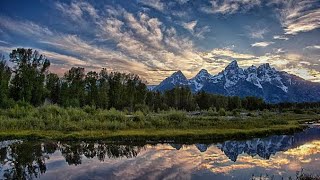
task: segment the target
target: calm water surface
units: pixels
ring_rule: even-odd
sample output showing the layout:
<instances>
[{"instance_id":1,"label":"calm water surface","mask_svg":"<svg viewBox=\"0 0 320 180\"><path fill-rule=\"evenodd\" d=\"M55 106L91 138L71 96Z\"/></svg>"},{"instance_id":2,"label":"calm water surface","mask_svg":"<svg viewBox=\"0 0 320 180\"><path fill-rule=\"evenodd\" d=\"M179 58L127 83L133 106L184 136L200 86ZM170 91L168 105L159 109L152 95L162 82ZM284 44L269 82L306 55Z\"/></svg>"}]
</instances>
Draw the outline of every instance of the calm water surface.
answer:
<instances>
[{"instance_id":1,"label":"calm water surface","mask_svg":"<svg viewBox=\"0 0 320 180\"><path fill-rule=\"evenodd\" d=\"M302 132L291 135L277 135L264 138L255 138L250 140L240 141L226 141L221 143L207 144L194 144L190 145L182 144L113 144L105 142L57 142L53 141L47 142L22 141L16 140L12 141L0 141L0 179L113 179L249 179L253 176L259 177L267 175L276 179L295 177L296 172L304 168L304 172L320 174L320 127L313 127Z\"/></svg>"}]
</instances>

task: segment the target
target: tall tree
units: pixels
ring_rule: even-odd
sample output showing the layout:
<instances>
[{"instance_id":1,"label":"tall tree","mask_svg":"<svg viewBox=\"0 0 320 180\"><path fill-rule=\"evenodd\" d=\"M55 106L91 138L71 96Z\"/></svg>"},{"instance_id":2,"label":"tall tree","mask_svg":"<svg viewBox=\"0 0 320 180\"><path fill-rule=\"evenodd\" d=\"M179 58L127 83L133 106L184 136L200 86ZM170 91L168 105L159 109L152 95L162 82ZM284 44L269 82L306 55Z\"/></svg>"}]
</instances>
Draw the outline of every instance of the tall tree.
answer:
<instances>
[{"instance_id":1,"label":"tall tree","mask_svg":"<svg viewBox=\"0 0 320 180\"><path fill-rule=\"evenodd\" d=\"M59 102L60 92L60 80L57 74L51 73L49 73L46 78L46 88L48 92L48 97L51 101L51 102L56 104L57 103Z\"/></svg>"},{"instance_id":2,"label":"tall tree","mask_svg":"<svg viewBox=\"0 0 320 180\"><path fill-rule=\"evenodd\" d=\"M22 100L30 103L34 105L40 105L44 100L45 96L45 92L46 92L44 87L45 75L50 65L50 61L43 55L39 54L38 52L31 49L18 48L12 51L9 56L11 61L14 65L14 76L11 83L10 89L11 97L16 100Z\"/></svg>"},{"instance_id":3,"label":"tall tree","mask_svg":"<svg viewBox=\"0 0 320 180\"><path fill-rule=\"evenodd\" d=\"M98 97L99 97L97 102L97 106L104 109L108 108L109 101L109 97L108 95L109 91L108 74L106 69L104 68L100 71L99 75L98 84Z\"/></svg>"},{"instance_id":4,"label":"tall tree","mask_svg":"<svg viewBox=\"0 0 320 180\"><path fill-rule=\"evenodd\" d=\"M99 100L98 93L98 85L97 87L98 76L99 76L97 72L93 71L91 71L86 74L85 80L86 86L85 84L86 92L86 104L93 106L96 106L96 104Z\"/></svg>"},{"instance_id":5,"label":"tall tree","mask_svg":"<svg viewBox=\"0 0 320 180\"><path fill-rule=\"evenodd\" d=\"M69 71L65 73L64 78L64 82L62 87L63 91L64 105L67 106L84 106L85 104L85 79L84 81L85 75L84 68L80 67L72 67Z\"/></svg>"},{"instance_id":6,"label":"tall tree","mask_svg":"<svg viewBox=\"0 0 320 180\"><path fill-rule=\"evenodd\" d=\"M7 105L5 104L8 98L9 91L8 90L9 83L11 75L11 71L10 67L8 67L5 61L5 60L4 56L0 54L0 107L4 107Z\"/></svg>"}]
</instances>

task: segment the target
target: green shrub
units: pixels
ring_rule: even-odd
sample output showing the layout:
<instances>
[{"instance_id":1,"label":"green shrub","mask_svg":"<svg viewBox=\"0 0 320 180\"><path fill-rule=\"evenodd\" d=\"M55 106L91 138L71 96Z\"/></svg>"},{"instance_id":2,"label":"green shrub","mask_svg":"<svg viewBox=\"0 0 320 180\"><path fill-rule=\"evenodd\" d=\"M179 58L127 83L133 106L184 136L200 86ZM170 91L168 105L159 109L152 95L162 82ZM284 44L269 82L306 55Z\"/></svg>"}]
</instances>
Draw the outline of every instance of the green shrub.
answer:
<instances>
[{"instance_id":1,"label":"green shrub","mask_svg":"<svg viewBox=\"0 0 320 180\"><path fill-rule=\"evenodd\" d=\"M182 122L182 121L187 119L186 113L182 111L178 111L172 110L171 111L170 110L166 116L166 118L170 121L175 123L179 123Z\"/></svg>"},{"instance_id":2,"label":"green shrub","mask_svg":"<svg viewBox=\"0 0 320 180\"><path fill-rule=\"evenodd\" d=\"M21 118L25 118L32 115L35 111L35 109L30 106L20 106L17 104L12 108L11 108L6 111L6 115L11 118L16 118L20 119Z\"/></svg>"},{"instance_id":3,"label":"green shrub","mask_svg":"<svg viewBox=\"0 0 320 180\"><path fill-rule=\"evenodd\" d=\"M221 116L226 116L226 112L224 108L220 108L218 113L220 117Z\"/></svg>"},{"instance_id":4,"label":"green shrub","mask_svg":"<svg viewBox=\"0 0 320 180\"><path fill-rule=\"evenodd\" d=\"M87 113L92 115L96 114L97 109L96 108L95 106L91 106L87 105L83 107L83 110Z\"/></svg>"},{"instance_id":5,"label":"green shrub","mask_svg":"<svg viewBox=\"0 0 320 180\"><path fill-rule=\"evenodd\" d=\"M87 113L82 110L83 109L69 107L68 109L67 107L67 111L68 115L69 116L65 117L72 121L81 121L85 120L90 119L90 118Z\"/></svg>"},{"instance_id":6,"label":"green shrub","mask_svg":"<svg viewBox=\"0 0 320 180\"><path fill-rule=\"evenodd\" d=\"M232 110L232 115L235 116L239 116L240 114L240 110L239 109L236 109Z\"/></svg>"},{"instance_id":7,"label":"green shrub","mask_svg":"<svg viewBox=\"0 0 320 180\"><path fill-rule=\"evenodd\" d=\"M126 120L125 114L123 112L119 111L114 108L112 108L108 111L104 111L103 116L106 119L112 121L116 121L125 122Z\"/></svg>"},{"instance_id":8,"label":"green shrub","mask_svg":"<svg viewBox=\"0 0 320 180\"><path fill-rule=\"evenodd\" d=\"M207 112L207 115L210 116L217 116L218 114L216 110L216 108L213 108L211 106Z\"/></svg>"},{"instance_id":9,"label":"green shrub","mask_svg":"<svg viewBox=\"0 0 320 180\"><path fill-rule=\"evenodd\" d=\"M144 122L146 118L143 112L139 111L136 111L134 114L133 121L136 122Z\"/></svg>"},{"instance_id":10,"label":"green shrub","mask_svg":"<svg viewBox=\"0 0 320 180\"><path fill-rule=\"evenodd\" d=\"M149 112L149 107L147 105L143 104L137 104L136 106L135 104L134 111L140 111L144 113L145 115L149 113L150 111Z\"/></svg>"},{"instance_id":11,"label":"green shrub","mask_svg":"<svg viewBox=\"0 0 320 180\"><path fill-rule=\"evenodd\" d=\"M126 129L126 125L124 123L117 121L111 121L106 123L106 128L109 130L119 130Z\"/></svg>"},{"instance_id":12,"label":"green shrub","mask_svg":"<svg viewBox=\"0 0 320 180\"><path fill-rule=\"evenodd\" d=\"M75 122L65 121L64 120L63 129L65 131L78 131L82 130L81 127L77 126Z\"/></svg>"},{"instance_id":13,"label":"green shrub","mask_svg":"<svg viewBox=\"0 0 320 180\"><path fill-rule=\"evenodd\" d=\"M56 105L45 105L38 108L38 113L39 113L38 117L46 118L50 117L52 118L56 118L58 116L66 116L67 114L66 110Z\"/></svg>"}]
</instances>

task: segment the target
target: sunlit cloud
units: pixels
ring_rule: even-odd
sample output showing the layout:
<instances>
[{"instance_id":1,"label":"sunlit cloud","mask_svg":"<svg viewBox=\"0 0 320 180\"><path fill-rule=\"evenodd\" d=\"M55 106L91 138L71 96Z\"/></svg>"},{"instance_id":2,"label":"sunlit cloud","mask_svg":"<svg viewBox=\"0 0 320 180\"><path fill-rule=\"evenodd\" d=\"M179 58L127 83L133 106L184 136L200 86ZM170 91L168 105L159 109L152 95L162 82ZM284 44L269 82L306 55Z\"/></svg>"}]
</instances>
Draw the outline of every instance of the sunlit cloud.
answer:
<instances>
[{"instance_id":1,"label":"sunlit cloud","mask_svg":"<svg viewBox=\"0 0 320 180\"><path fill-rule=\"evenodd\" d=\"M137 2L128 2L128 7L121 5L106 5L102 7L91 1L53 2L51 7L58 17L57 24L70 26L80 31L71 33L47 23L28 19L21 19L5 16L0 16L0 45L8 47L16 47L20 44L27 45L45 52L52 61L52 68L59 69L75 66L84 66L89 69L94 69L98 70L105 67L110 71L132 72L139 75L151 84L157 84L176 70L180 70L189 78L193 77L201 69L206 69L213 74L219 73L233 60L238 60L239 64L244 67L268 63L280 70L292 70L290 72L313 81L320 81L317 74L319 70L317 51L320 45L312 43L299 52L299 49L291 49L287 45L279 46L280 43L287 43L289 38L303 31L292 28L292 24L303 24L303 29L309 24L316 24L312 17L319 17L315 14L320 8L310 6L309 10L304 3L278 2L277 11L281 20L280 29L285 28L285 32L272 32L272 28L260 27L256 25L250 25L250 29L232 26L222 23L215 23L220 21L232 22L229 15L240 13L244 16L253 8L263 8L263 1L257 0L247 0L243 1L233 0L229 1L223 0L200 4L194 4L187 0L178 0L170 2L159 0L140 0ZM239 29L243 37L239 38L232 37L233 33L237 34ZM305 69L304 73L296 69ZM223 43L218 39L223 36ZM313 5L315 1L307 0ZM259 42L252 43L253 38ZM187 7L179 10L179 6ZM253 24L249 20L247 24ZM269 38L269 34L275 35ZM308 51L307 55L302 54ZM291 7L294 11L289 11Z\"/></svg>"},{"instance_id":2,"label":"sunlit cloud","mask_svg":"<svg viewBox=\"0 0 320 180\"><path fill-rule=\"evenodd\" d=\"M300 171L303 166L315 171L319 164L317 160L319 152L319 141L313 141L292 149L282 152L278 152L271 156L269 160L256 156L250 156L247 154L238 152L239 156L236 162L232 162L216 145L210 145L205 152L200 152L195 145L184 145L178 150L167 144L159 144L155 146L149 145L145 146L139 153L137 157L133 158L116 158L118 159L107 158L101 162L96 159L87 159L84 157L85 162L78 166L66 166L58 169L52 168L42 175L43 179L55 177L58 171L59 179L74 179L77 177L85 177L89 175L94 179L98 176L113 179L117 179L121 177L129 177L129 179L163 179L163 177L170 179L191 179L194 174L203 172L208 173L213 176L219 175L226 178L239 177L251 177L255 173L267 173L270 175L278 175L281 177L292 174L295 175L296 171ZM54 153L46 163L47 165L63 160L61 153ZM313 161L312 165L308 162Z\"/></svg>"}]
</instances>

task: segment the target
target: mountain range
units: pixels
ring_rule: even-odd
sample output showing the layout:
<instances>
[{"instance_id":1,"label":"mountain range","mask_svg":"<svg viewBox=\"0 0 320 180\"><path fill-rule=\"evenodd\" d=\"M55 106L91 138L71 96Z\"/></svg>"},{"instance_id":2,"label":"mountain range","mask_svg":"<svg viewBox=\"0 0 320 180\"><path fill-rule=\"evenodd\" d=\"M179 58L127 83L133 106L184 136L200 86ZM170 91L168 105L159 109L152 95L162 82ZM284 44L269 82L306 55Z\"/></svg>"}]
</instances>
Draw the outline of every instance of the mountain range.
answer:
<instances>
[{"instance_id":1,"label":"mountain range","mask_svg":"<svg viewBox=\"0 0 320 180\"><path fill-rule=\"evenodd\" d=\"M279 71L272 67L271 67L269 63L263 64L257 67L255 66L251 66L245 69L239 67L237 61L234 60L222 71L216 75L211 75L207 70L203 69L194 77L188 80L180 70L163 80L159 85L150 87L148 87L154 91L166 91L178 86L185 86L190 88L192 92L196 93L200 91L204 91L208 93L219 94L229 96L238 96L242 97L251 96L259 97L270 103L289 102L316 102L320 101L320 83L308 81L295 75L283 71Z\"/></svg>"}]
</instances>

